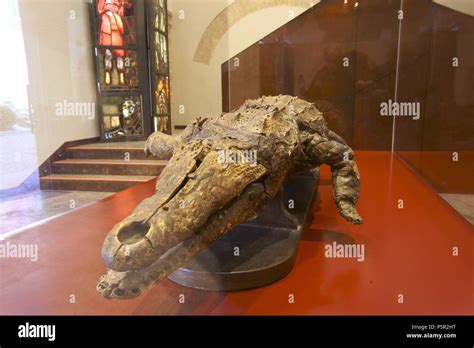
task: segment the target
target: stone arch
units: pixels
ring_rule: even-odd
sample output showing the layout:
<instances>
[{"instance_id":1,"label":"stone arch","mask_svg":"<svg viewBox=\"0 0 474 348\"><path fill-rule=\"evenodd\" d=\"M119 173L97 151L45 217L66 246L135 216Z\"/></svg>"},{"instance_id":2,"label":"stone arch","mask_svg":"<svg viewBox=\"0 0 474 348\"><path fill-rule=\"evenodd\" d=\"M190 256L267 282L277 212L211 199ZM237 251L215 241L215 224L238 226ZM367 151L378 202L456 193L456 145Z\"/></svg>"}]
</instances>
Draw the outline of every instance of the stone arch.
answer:
<instances>
[{"instance_id":1,"label":"stone arch","mask_svg":"<svg viewBox=\"0 0 474 348\"><path fill-rule=\"evenodd\" d=\"M206 28L201 38L194 55L193 60L200 63L209 64L213 53L218 44L228 29L242 18L251 13L269 7L286 5L287 6L294 6L310 8L320 1L318 0L248 0L235 0L232 4L228 6L217 15Z\"/></svg>"}]
</instances>

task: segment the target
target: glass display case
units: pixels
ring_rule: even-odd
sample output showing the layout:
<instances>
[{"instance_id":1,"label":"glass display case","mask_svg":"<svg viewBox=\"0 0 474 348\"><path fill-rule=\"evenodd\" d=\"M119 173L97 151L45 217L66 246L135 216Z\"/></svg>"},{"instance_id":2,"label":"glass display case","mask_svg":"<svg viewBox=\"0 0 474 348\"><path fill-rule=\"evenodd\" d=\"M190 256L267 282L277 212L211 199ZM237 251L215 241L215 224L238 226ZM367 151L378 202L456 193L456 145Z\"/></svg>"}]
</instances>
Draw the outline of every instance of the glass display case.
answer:
<instances>
[{"instance_id":1,"label":"glass display case","mask_svg":"<svg viewBox=\"0 0 474 348\"><path fill-rule=\"evenodd\" d=\"M225 112L237 107L247 99L265 95L291 94L313 102L324 115L329 127L344 138L355 150L372 151L389 151L397 161L402 161L445 199L459 210L466 219L472 221L472 205L468 198L473 192L472 181L465 176L473 170L472 150L474 146L472 85L472 49L468 48L473 21L467 7L447 8L445 2L420 1L401 2L397 1L375 1L353 2L323 1L314 8L266 36L222 64L222 107Z\"/></svg>"},{"instance_id":2,"label":"glass display case","mask_svg":"<svg viewBox=\"0 0 474 348\"><path fill-rule=\"evenodd\" d=\"M1 0L0 21L9 52L0 58L0 118L1 203L0 246L30 245L36 255L1 258L0 264L0 314L65 315L266 315L303 316L472 315L472 242L474 218L474 40L474 12L472 1L452 0L254 0Z\"/></svg>"}]
</instances>

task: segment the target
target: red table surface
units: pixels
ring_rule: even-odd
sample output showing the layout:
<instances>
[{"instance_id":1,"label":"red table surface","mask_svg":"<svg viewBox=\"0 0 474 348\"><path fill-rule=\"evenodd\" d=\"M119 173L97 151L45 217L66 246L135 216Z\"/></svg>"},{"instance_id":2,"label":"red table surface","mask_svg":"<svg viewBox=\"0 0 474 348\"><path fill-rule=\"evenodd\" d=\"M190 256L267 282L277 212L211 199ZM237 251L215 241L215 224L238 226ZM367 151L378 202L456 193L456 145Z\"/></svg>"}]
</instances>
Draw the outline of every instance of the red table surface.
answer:
<instances>
[{"instance_id":1,"label":"red table surface","mask_svg":"<svg viewBox=\"0 0 474 348\"><path fill-rule=\"evenodd\" d=\"M152 315L159 314L280 315L460 315L473 314L473 227L407 167L387 152L370 152L358 151L356 157L362 179L361 196L357 206L365 224L356 226L345 222L338 214L332 198L329 168L323 167L321 173L321 209L313 215L302 237L294 269L284 279L263 288L232 292L209 292L187 288L165 280L138 298L125 301L103 299L95 290L96 283L105 270L100 255L103 238L113 225L129 214L142 199L153 193L154 181L131 188L98 202L75 210L12 237L0 243L37 243L39 256L38 261L8 258L0 259L0 314L87 314L129 314ZM355 259L325 258L324 245L333 241L365 244L365 261L359 262ZM404 209L397 208L398 199L403 199ZM179 294L185 294L185 304L179 302ZM453 247L458 247L459 255L453 256ZM294 296L294 304L288 301L290 294ZM403 303L399 303L399 294L403 295Z\"/></svg>"}]
</instances>

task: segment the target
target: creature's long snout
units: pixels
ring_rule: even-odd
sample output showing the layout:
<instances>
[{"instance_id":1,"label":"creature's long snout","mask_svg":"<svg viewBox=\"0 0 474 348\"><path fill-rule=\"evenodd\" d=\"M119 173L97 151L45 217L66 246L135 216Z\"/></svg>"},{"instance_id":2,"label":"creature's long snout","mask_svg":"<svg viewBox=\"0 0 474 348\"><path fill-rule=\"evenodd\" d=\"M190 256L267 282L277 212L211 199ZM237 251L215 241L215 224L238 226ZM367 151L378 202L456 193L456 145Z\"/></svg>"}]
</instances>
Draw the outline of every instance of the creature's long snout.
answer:
<instances>
[{"instance_id":1,"label":"creature's long snout","mask_svg":"<svg viewBox=\"0 0 474 348\"><path fill-rule=\"evenodd\" d=\"M135 270L146 266L153 262L163 252L157 247L153 246L148 236L150 233L151 227L149 223L140 221L126 220L118 225L109 233L104 241L102 249L102 257L106 267L118 271Z\"/></svg>"},{"instance_id":2,"label":"creature's long snout","mask_svg":"<svg viewBox=\"0 0 474 348\"><path fill-rule=\"evenodd\" d=\"M193 158L181 158L168 165L167 170L163 172L157 185L157 193L140 204L133 214L115 226L105 239L102 250L102 256L107 268L120 272L141 269L150 265L171 248L177 245L198 231L206 223L210 216L214 214L231 201L250 184L256 181L266 173L266 168L260 165L254 166L238 164L228 164L219 162L217 152L211 151L205 155L202 161L197 161ZM170 170L174 166L178 170L188 168L183 177L176 177L176 171ZM177 162L189 163L186 165L178 165Z\"/></svg>"}]
</instances>

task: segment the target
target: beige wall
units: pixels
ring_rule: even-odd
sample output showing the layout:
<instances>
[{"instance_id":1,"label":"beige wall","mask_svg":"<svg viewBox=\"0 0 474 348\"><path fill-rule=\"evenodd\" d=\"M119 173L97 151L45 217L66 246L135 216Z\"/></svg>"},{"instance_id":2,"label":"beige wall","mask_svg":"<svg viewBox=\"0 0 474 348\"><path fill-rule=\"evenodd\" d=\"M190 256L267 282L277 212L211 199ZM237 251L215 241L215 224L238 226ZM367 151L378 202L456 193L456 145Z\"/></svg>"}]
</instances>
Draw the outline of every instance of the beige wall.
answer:
<instances>
[{"instance_id":1,"label":"beige wall","mask_svg":"<svg viewBox=\"0 0 474 348\"><path fill-rule=\"evenodd\" d=\"M170 83L171 95L172 127L176 124L186 124L197 116L214 115L221 112L220 65L215 63L208 65L194 62L193 57L201 36L209 23L228 5L229 0L169 0L168 5L172 16L169 36L170 44ZM179 113L181 104L184 108L184 113ZM184 13L184 19L180 18ZM201 6L196 6L197 2Z\"/></svg>"},{"instance_id":2,"label":"beige wall","mask_svg":"<svg viewBox=\"0 0 474 348\"><path fill-rule=\"evenodd\" d=\"M173 125L184 125L191 121L198 116L214 116L222 112L221 64L289 21L308 8L282 5L260 10L247 15L234 24L222 38L214 51L209 65L196 62L193 59L197 47L202 35L210 23L224 8L233 3L233 1L223 0L169 0L169 9L172 14L170 33L170 62L172 118ZM184 106L185 113L180 113L180 106ZM184 18L179 17L184 14Z\"/></svg>"},{"instance_id":3,"label":"beige wall","mask_svg":"<svg viewBox=\"0 0 474 348\"><path fill-rule=\"evenodd\" d=\"M88 8L85 0L19 0L19 7L21 19L29 78L28 95L31 108L36 140L36 144L39 164L45 160L58 148L65 142L75 140L99 136L98 122L94 115L74 113L68 116L57 113L57 103L88 103L89 108L96 101L94 71L92 58Z\"/></svg>"},{"instance_id":4,"label":"beige wall","mask_svg":"<svg viewBox=\"0 0 474 348\"><path fill-rule=\"evenodd\" d=\"M465 14L469 15L474 16L474 1L472 0L433 0L433 3L434 2L452 9Z\"/></svg>"}]
</instances>

